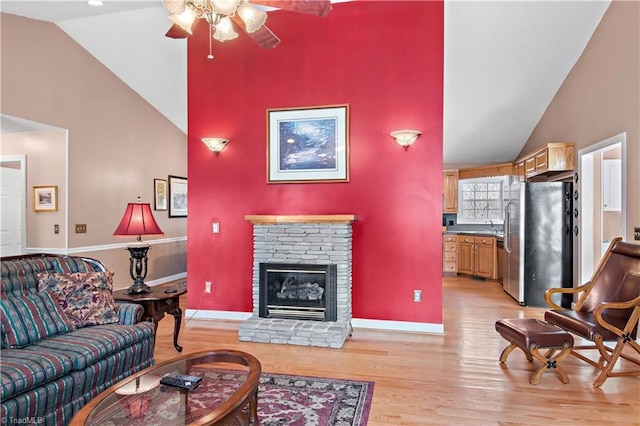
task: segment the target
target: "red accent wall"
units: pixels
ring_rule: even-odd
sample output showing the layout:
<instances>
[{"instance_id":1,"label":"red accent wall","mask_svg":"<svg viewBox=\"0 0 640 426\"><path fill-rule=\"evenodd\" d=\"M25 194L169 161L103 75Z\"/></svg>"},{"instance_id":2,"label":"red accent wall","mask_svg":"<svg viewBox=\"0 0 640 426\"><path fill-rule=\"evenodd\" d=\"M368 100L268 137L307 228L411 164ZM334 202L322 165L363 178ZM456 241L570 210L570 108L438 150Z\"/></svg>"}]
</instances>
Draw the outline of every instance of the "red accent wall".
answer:
<instances>
[{"instance_id":1,"label":"red accent wall","mask_svg":"<svg viewBox=\"0 0 640 426\"><path fill-rule=\"evenodd\" d=\"M208 30L203 22L188 43L188 108L189 112L188 159L189 193L188 242L188 309L252 312L252 224L244 220L246 214L356 214L358 218L353 227L353 317L442 324L442 260L441 237L443 81L443 2L388 1L337 3L325 19L283 11L269 12L267 25L282 41L276 49L262 50L242 32L239 38L223 44L213 41L215 60L208 60ZM267 109L329 105L350 104L350 183L266 184ZM419 129L424 133L407 152L397 145L388 133L403 128ZM199 139L214 136L229 138L231 142L219 156L212 154ZM423 290L423 303L412 302L414 288ZM213 281L213 295L203 295L204 281ZM220 222L220 234L211 234L212 222Z\"/></svg>"}]
</instances>

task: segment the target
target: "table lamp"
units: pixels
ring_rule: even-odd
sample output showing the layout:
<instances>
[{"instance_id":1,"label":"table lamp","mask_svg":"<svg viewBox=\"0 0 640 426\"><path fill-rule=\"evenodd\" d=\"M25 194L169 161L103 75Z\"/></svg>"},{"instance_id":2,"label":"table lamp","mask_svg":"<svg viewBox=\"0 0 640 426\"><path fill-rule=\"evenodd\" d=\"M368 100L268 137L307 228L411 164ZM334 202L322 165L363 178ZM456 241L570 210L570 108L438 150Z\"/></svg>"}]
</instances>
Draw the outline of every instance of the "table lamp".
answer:
<instances>
[{"instance_id":1,"label":"table lamp","mask_svg":"<svg viewBox=\"0 0 640 426\"><path fill-rule=\"evenodd\" d=\"M151 402L152 396L148 392L160 385L160 377L149 375L143 375L117 389L115 392L118 397L125 408L127 417L134 419L138 419L144 417L147 413Z\"/></svg>"},{"instance_id":2,"label":"table lamp","mask_svg":"<svg viewBox=\"0 0 640 426\"><path fill-rule=\"evenodd\" d=\"M147 264L148 260L147 255L150 245L142 242L142 235L165 235L159 227L154 218L149 203L141 203L138 196L138 203L128 203L121 221L118 227L114 232L113 236L136 236L136 242L130 245L126 248L130 253L130 274L134 282L125 292L125 294L145 294L151 291L150 287L143 282L147 274Z\"/></svg>"}]
</instances>

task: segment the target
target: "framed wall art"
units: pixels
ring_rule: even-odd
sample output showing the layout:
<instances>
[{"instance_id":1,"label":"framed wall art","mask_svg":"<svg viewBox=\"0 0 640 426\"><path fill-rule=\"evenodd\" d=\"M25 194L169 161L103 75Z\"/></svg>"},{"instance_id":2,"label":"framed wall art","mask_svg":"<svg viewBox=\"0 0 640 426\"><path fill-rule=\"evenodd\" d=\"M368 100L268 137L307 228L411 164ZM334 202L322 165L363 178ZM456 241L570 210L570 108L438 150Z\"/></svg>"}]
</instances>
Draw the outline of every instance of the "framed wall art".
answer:
<instances>
[{"instance_id":1,"label":"framed wall art","mask_svg":"<svg viewBox=\"0 0 640 426\"><path fill-rule=\"evenodd\" d=\"M187 217L188 207L187 200L188 202L187 191L187 178L169 175L168 180L169 197L168 200L169 205L168 208L169 210L168 215L170 218Z\"/></svg>"},{"instance_id":2,"label":"framed wall art","mask_svg":"<svg viewBox=\"0 0 640 426\"><path fill-rule=\"evenodd\" d=\"M161 179L154 179L154 209L160 211L167 211L167 180Z\"/></svg>"},{"instance_id":3,"label":"framed wall art","mask_svg":"<svg viewBox=\"0 0 640 426\"><path fill-rule=\"evenodd\" d=\"M33 186L33 208L34 212L56 212L58 209L58 186Z\"/></svg>"},{"instance_id":4,"label":"framed wall art","mask_svg":"<svg viewBox=\"0 0 640 426\"><path fill-rule=\"evenodd\" d=\"M268 183L346 182L349 180L348 159L348 127L348 105L336 105L334 106L298 108L294 109L271 109L267 111L268 119Z\"/></svg>"}]
</instances>

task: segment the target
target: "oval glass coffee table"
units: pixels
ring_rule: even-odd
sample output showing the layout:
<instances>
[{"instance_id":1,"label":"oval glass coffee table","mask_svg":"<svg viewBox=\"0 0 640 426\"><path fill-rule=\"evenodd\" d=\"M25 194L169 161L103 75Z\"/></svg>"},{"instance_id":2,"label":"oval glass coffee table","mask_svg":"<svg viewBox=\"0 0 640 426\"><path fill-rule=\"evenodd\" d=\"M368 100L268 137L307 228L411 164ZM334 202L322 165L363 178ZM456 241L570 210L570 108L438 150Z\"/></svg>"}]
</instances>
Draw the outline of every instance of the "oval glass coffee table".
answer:
<instances>
[{"instance_id":1,"label":"oval glass coffee table","mask_svg":"<svg viewBox=\"0 0 640 426\"><path fill-rule=\"evenodd\" d=\"M192 353L153 366L139 372L117 383L100 394L86 405L74 416L71 425L125 425L129 426L142 425L238 425L257 424L257 394L262 365L254 356L240 351L228 350L217 350ZM161 384L160 380L165 373L176 373L202 377L197 388L187 389Z\"/></svg>"}]
</instances>

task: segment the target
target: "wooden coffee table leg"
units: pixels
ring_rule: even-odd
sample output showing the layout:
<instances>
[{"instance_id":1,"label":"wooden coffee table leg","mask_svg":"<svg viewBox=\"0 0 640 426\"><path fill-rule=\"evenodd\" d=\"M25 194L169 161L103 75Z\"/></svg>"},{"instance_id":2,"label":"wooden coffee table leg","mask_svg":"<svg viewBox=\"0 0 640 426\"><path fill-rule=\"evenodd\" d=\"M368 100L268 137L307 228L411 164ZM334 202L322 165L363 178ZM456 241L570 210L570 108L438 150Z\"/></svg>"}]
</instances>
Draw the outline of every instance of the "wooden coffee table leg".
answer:
<instances>
[{"instance_id":1,"label":"wooden coffee table leg","mask_svg":"<svg viewBox=\"0 0 640 426\"><path fill-rule=\"evenodd\" d=\"M258 392L257 388L254 396L253 396L249 402L250 413L249 414L249 423L252 424L257 424L257 412L258 396Z\"/></svg>"},{"instance_id":2,"label":"wooden coffee table leg","mask_svg":"<svg viewBox=\"0 0 640 426\"><path fill-rule=\"evenodd\" d=\"M177 306L177 308L168 312L170 314L174 317L174 334L173 343L175 348L179 353L184 349L178 345L178 338L181 324L182 312L181 308Z\"/></svg>"}]
</instances>

